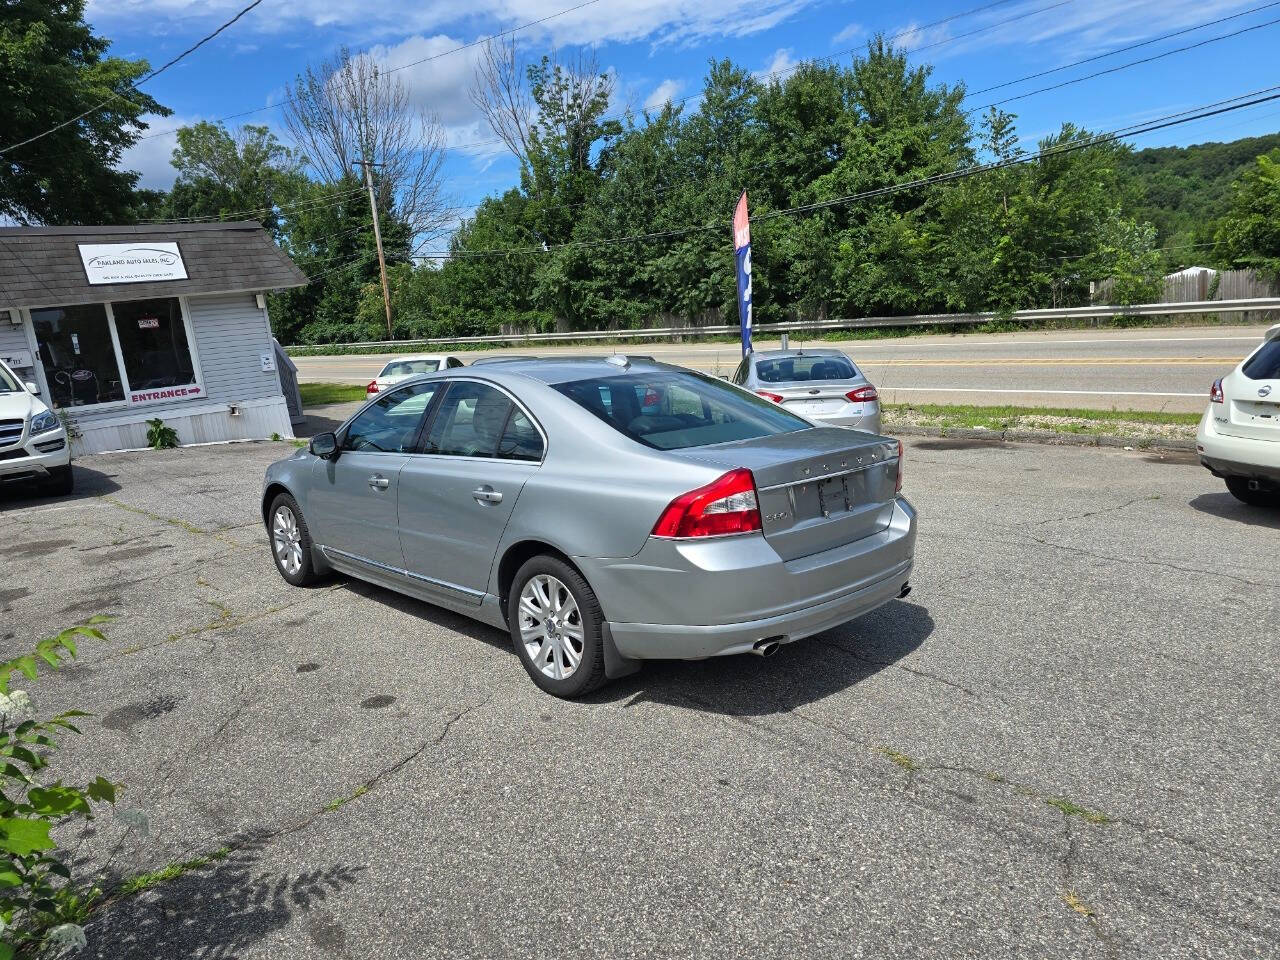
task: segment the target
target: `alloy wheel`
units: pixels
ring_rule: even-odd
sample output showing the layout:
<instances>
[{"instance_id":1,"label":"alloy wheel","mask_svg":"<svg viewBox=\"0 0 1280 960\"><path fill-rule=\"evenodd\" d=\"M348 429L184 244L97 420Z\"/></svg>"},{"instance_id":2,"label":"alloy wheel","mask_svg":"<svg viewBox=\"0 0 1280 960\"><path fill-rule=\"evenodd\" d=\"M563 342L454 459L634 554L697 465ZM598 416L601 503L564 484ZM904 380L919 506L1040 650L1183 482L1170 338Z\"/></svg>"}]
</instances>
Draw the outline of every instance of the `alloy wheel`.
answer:
<instances>
[{"instance_id":1,"label":"alloy wheel","mask_svg":"<svg viewBox=\"0 0 1280 960\"><path fill-rule=\"evenodd\" d=\"M273 517L272 532L273 544L278 561L287 574L295 577L302 567L303 553L300 531L296 516L288 505L280 505L276 510Z\"/></svg>"},{"instance_id":2,"label":"alloy wheel","mask_svg":"<svg viewBox=\"0 0 1280 960\"><path fill-rule=\"evenodd\" d=\"M576 600L569 588L556 577L546 574L537 574L526 583L520 594L518 609L521 641L532 664L546 676L558 680L567 679L577 671L585 652L585 637L581 613Z\"/></svg>"}]
</instances>

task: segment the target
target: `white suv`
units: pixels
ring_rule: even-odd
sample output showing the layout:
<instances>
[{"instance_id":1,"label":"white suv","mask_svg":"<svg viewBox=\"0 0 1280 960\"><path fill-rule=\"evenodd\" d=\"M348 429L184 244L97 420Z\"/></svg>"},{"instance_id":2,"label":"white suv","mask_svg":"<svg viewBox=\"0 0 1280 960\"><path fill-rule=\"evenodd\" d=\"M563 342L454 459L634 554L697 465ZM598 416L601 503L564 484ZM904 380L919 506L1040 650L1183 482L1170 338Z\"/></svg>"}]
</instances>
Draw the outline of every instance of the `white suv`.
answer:
<instances>
[{"instance_id":1,"label":"white suv","mask_svg":"<svg viewBox=\"0 0 1280 960\"><path fill-rule=\"evenodd\" d=\"M1238 499L1250 505L1280 507L1280 324L1268 329L1264 342L1229 375L1214 382L1211 388L1209 404L1198 429L1197 448L1202 464L1225 481L1230 492Z\"/></svg>"},{"instance_id":2,"label":"white suv","mask_svg":"<svg viewBox=\"0 0 1280 960\"><path fill-rule=\"evenodd\" d=\"M32 384L24 384L4 362L0 360L0 485L10 482L35 481L46 485L51 493L59 495L69 494L73 488L70 448L66 432L57 415L36 396L37 388Z\"/></svg>"}]
</instances>

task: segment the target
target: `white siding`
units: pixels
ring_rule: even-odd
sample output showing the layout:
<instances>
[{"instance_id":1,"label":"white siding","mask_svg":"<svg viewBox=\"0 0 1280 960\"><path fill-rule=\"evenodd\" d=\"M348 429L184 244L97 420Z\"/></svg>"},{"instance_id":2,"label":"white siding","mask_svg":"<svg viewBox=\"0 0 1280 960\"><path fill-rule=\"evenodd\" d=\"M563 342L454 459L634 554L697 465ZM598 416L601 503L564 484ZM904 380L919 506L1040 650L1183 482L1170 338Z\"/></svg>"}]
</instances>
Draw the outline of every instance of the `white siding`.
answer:
<instances>
[{"instance_id":1,"label":"white siding","mask_svg":"<svg viewBox=\"0 0 1280 960\"><path fill-rule=\"evenodd\" d=\"M20 353L33 354L28 342L25 329L22 324L13 325L9 320L7 313L0 311L0 357L15 355ZM20 376L30 379L35 379L34 371L30 369L25 370L19 369L14 371Z\"/></svg>"},{"instance_id":2,"label":"white siding","mask_svg":"<svg viewBox=\"0 0 1280 960\"><path fill-rule=\"evenodd\" d=\"M189 298L188 305L207 398L234 404L249 400L282 397L278 371L262 372L260 357L263 353L274 355L274 347L264 311L258 309L253 293L243 293L234 295Z\"/></svg>"},{"instance_id":3,"label":"white siding","mask_svg":"<svg viewBox=\"0 0 1280 960\"><path fill-rule=\"evenodd\" d=\"M161 416L167 425L175 429L182 445L243 440L269 439L275 433L284 438L292 438L292 427L283 397L251 401L237 407L237 416L231 416L225 403L191 403L154 413L150 407L145 415L136 412L111 419L80 420L78 424L82 437L73 442L73 453L86 454L126 449L137 449L147 446L147 427L143 419L150 416Z\"/></svg>"}]
</instances>

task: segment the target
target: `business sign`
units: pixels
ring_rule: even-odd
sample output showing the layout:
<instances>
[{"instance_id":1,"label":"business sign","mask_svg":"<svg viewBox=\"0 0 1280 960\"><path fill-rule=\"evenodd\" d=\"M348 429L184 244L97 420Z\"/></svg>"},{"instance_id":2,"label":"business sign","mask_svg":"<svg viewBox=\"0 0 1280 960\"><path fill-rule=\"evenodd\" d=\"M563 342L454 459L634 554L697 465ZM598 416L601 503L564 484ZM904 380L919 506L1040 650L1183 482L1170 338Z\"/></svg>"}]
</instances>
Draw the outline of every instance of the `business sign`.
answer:
<instances>
[{"instance_id":1,"label":"business sign","mask_svg":"<svg viewBox=\"0 0 1280 960\"><path fill-rule=\"evenodd\" d=\"M129 244L79 244L78 247L89 285L97 285L182 280L189 278L177 243L147 241Z\"/></svg>"},{"instance_id":2,"label":"business sign","mask_svg":"<svg viewBox=\"0 0 1280 960\"><path fill-rule=\"evenodd\" d=\"M191 385L151 390L131 391L129 398L131 404L141 404L179 399L196 398L202 396L202 388L197 385Z\"/></svg>"},{"instance_id":3,"label":"business sign","mask_svg":"<svg viewBox=\"0 0 1280 960\"><path fill-rule=\"evenodd\" d=\"M744 190L739 200L733 218L733 233L735 256L737 268L737 285L742 347L744 357L751 350L752 324L752 294L750 237L747 195Z\"/></svg>"}]
</instances>

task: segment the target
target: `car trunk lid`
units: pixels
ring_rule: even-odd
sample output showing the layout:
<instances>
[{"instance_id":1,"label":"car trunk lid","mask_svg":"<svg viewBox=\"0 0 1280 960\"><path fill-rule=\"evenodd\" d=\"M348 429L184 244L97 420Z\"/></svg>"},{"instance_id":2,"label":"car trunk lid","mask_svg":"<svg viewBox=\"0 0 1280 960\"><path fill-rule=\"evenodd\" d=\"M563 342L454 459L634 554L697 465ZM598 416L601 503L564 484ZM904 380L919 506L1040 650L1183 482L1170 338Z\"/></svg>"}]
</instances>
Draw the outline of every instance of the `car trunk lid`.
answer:
<instances>
[{"instance_id":1,"label":"car trunk lid","mask_svg":"<svg viewBox=\"0 0 1280 960\"><path fill-rule=\"evenodd\" d=\"M755 479L765 538L784 560L797 559L854 542L885 530L891 522L897 493L897 442L885 437L834 428L815 428L704 448L693 448L679 452L683 457L713 464L726 470L742 467L751 470Z\"/></svg>"},{"instance_id":2,"label":"car trunk lid","mask_svg":"<svg viewBox=\"0 0 1280 960\"><path fill-rule=\"evenodd\" d=\"M858 387L866 385L842 381L771 385L763 389L768 393L782 398L781 405L789 411L805 416L810 416L833 413L841 409L849 402L847 394Z\"/></svg>"}]
</instances>

